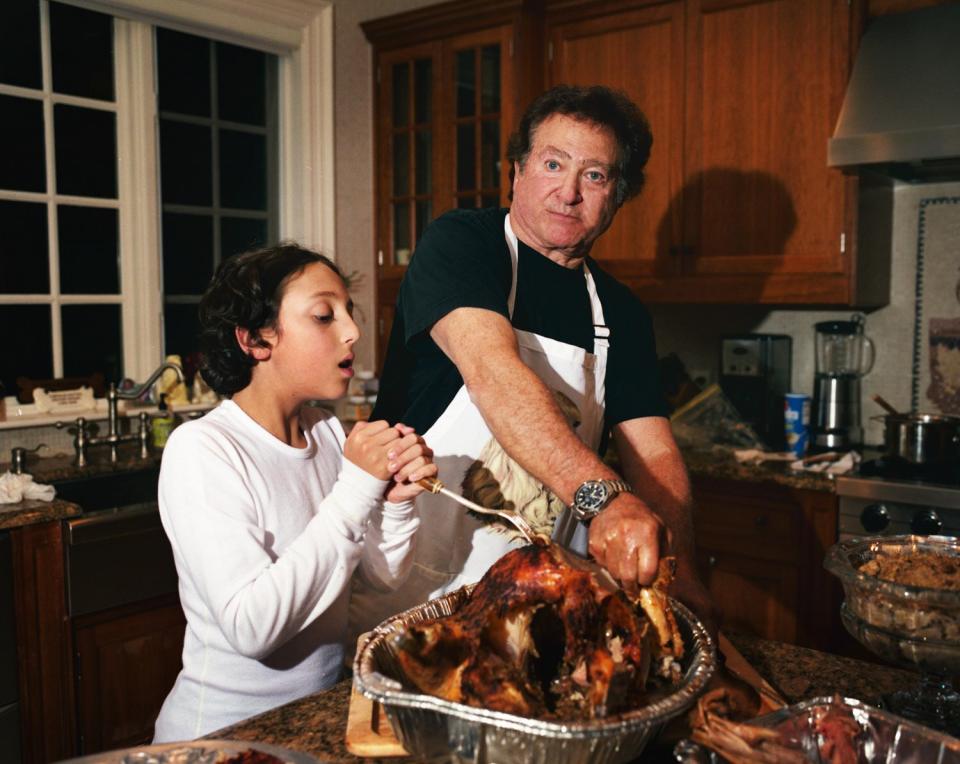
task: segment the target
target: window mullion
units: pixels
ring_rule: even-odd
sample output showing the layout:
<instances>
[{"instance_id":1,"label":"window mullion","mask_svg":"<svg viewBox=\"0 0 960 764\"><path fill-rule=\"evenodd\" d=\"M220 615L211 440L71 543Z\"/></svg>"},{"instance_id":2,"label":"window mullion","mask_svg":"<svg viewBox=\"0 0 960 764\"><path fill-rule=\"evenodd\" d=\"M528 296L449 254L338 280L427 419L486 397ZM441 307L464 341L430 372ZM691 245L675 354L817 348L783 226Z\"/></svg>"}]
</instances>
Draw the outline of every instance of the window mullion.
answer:
<instances>
[{"instance_id":1,"label":"window mullion","mask_svg":"<svg viewBox=\"0 0 960 764\"><path fill-rule=\"evenodd\" d=\"M53 377L62 377L64 373L62 325L59 301L59 245L56 208L56 161L53 101L51 97L52 89L52 69L49 12L49 4L43 1L40 5L41 54L44 127L45 173L47 196L46 204L48 239L48 265L52 339L53 365Z\"/></svg>"},{"instance_id":2,"label":"window mullion","mask_svg":"<svg viewBox=\"0 0 960 764\"><path fill-rule=\"evenodd\" d=\"M124 375L139 380L144 379L162 360L161 258L159 242L158 143L154 41L153 28L148 24L115 18L114 31L116 66L119 215Z\"/></svg>"}]
</instances>

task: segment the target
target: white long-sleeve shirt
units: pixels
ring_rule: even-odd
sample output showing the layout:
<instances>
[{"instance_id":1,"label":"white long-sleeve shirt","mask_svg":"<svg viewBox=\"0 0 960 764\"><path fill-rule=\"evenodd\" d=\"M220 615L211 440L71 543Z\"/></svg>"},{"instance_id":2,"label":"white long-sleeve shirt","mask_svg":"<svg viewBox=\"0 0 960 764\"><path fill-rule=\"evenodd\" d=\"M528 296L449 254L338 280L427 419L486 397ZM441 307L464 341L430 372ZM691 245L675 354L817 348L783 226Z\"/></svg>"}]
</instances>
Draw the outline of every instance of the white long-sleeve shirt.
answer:
<instances>
[{"instance_id":1,"label":"white long-sleeve shirt","mask_svg":"<svg viewBox=\"0 0 960 764\"><path fill-rule=\"evenodd\" d=\"M394 504L382 502L386 484L343 458L344 431L338 420L320 409L304 407L300 423L308 444L304 449L289 447L266 431L230 400L202 418L182 425L171 436L164 451L159 482L159 504L162 521L172 547L179 578L179 596L187 619L182 670L163 706L155 727L155 742L192 739L336 683L344 657L350 579L357 567L367 580L385 589L400 583L409 568L414 535L419 524L412 503Z\"/></svg>"}]
</instances>

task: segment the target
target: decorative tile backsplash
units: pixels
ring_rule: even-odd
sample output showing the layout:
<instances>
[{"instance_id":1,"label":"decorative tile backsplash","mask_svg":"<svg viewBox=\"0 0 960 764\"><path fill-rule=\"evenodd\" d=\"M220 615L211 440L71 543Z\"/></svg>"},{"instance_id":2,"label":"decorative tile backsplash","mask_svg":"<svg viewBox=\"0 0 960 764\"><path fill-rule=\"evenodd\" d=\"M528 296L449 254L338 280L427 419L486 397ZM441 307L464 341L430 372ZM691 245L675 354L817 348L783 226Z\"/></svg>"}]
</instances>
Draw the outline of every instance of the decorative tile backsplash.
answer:
<instances>
[{"instance_id":1,"label":"decorative tile backsplash","mask_svg":"<svg viewBox=\"0 0 960 764\"><path fill-rule=\"evenodd\" d=\"M916 291L912 364L911 408L921 411L938 410L944 413L960 414L960 195L954 196L925 196L919 200L915 293Z\"/></svg>"}]
</instances>

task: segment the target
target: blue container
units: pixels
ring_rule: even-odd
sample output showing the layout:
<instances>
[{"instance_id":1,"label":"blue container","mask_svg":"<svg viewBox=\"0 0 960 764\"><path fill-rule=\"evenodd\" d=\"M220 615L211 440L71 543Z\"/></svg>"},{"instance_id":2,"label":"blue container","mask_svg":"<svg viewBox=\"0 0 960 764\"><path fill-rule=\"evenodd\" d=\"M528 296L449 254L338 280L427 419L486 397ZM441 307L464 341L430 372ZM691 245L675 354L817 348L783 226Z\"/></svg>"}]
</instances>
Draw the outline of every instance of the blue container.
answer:
<instances>
[{"instance_id":1,"label":"blue container","mask_svg":"<svg viewBox=\"0 0 960 764\"><path fill-rule=\"evenodd\" d=\"M810 396L805 394L787 393L784 399L784 418L787 449L795 454L797 458L801 458L805 455L808 446L810 423Z\"/></svg>"}]
</instances>

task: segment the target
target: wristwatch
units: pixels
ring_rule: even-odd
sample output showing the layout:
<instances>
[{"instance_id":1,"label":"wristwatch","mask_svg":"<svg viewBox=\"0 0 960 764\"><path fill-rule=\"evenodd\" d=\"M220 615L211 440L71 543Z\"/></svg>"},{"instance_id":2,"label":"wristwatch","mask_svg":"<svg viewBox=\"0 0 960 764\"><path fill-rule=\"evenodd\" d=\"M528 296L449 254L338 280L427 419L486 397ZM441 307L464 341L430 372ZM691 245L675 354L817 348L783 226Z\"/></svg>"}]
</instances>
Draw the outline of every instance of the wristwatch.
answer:
<instances>
[{"instance_id":1,"label":"wristwatch","mask_svg":"<svg viewBox=\"0 0 960 764\"><path fill-rule=\"evenodd\" d=\"M582 483L577 489L574 495L574 500L571 510L578 519L584 522L589 522L618 494L624 492L632 492L631 486L623 480L589 480Z\"/></svg>"}]
</instances>

